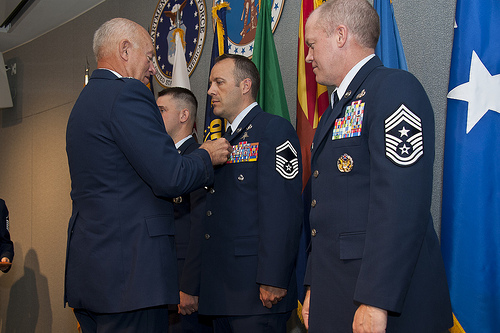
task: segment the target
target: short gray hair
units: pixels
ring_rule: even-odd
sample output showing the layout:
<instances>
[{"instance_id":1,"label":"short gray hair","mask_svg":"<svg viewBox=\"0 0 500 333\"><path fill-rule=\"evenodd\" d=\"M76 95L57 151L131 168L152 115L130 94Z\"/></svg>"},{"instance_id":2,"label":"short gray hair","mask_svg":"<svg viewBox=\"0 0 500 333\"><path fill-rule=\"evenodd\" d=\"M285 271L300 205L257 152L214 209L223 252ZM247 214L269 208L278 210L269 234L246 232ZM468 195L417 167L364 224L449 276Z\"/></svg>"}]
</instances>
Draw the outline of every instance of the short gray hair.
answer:
<instances>
[{"instance_id":1,"label":"short gray hair","mask_svg":"<svg viewBox=\"0 0 500 333\"><path fill-rule=\"evenodd\" d=\"M372 5L365 0L330 0L323 4L317 9L318 18L317 25L322 26L328 37L332 34L337 26L341 24L346 26L354 36L361 46L374 49L378 41L380 33L380 28L379 17Z\"/></svg>"},{"instance_id":2,"label":"short gray hair","mask_svg":"<svg viewBox=\"0 0 500 333\"><path fill-rule=\"evenodd\" d=\"M95 31L93 42L93 50L96 60L98 61L108 55L109 47L113 47L115 43L124 38L128 38L131 43L134 43L135 37L137 35L139 26L138 24L130 20L122 18L114 18L104 23Z\"/></svg>"}]
</instances>

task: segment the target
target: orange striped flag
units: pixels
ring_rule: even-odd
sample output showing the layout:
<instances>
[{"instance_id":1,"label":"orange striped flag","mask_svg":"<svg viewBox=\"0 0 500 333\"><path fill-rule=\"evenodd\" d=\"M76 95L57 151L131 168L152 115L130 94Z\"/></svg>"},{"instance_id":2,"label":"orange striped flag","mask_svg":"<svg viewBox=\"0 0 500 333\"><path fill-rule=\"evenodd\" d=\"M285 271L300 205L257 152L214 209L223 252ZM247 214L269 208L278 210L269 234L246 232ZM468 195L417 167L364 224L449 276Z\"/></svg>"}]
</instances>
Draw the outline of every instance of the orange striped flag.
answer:
<instances>
[{"instance_id":1,"label":"orange striped flag","mask_svg":"<svg viewBox=\"0 0 500 333\"><path fill-rule=\"evenodd\" d=\"M324 2L324 0L302 0L299 30L297 67L298 82L297 91L297 132L300 140L303 164L303 186L305 186L311 173L310 167L311 151L310 149L316 128L319 122L320 117L328 106L328 92L325 86L317 84L314 74L312 70L312 65L305 62L308 50L305 40L305 24L308 17L312 11Z\"/></svg>"}]
</instances>

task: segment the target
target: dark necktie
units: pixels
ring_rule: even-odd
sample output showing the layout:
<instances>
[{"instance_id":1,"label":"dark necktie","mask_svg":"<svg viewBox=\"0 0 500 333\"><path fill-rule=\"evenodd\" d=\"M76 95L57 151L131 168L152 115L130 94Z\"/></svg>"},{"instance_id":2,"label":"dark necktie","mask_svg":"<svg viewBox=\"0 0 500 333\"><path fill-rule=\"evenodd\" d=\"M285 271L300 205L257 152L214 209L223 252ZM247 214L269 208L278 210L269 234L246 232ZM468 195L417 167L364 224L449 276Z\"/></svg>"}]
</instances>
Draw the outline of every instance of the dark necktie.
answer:
<instances>
[{"instance_id":1,"label":"dark necktie","mask_svg":"<svg viewBox=\"0 0 500 333\"><path fill-rule=\"evenodd\" d=\"M336 91L332 94L334 95L333 106L332 104L332 109L334 109L336 105L339 101L338 95Z\"/></svg>"},{"instance_id":2,"label":"dark necktie","mask_svg":"<svg viewBox=\"0 0 500 333\"><path fill-rule=\"evenodd\" d=\"M224 136L223 134L223 138L224 138L228 139L231 135L232 133L232 129L230 125L226 130Z\"/></svg>"},{"instance_id":3,"label":"dark necktie","mask_svg":"<svg viewBox=\"0 0 500 333\"><path fill-rule=\"evenodd\" d=\"M333 103L331 106L331 108L327 108L321 118L321 121L326 122L326 121L330 116L332 113L332 112L339 100L336 90L333 93Z\"/></svg>"}]
</instances>

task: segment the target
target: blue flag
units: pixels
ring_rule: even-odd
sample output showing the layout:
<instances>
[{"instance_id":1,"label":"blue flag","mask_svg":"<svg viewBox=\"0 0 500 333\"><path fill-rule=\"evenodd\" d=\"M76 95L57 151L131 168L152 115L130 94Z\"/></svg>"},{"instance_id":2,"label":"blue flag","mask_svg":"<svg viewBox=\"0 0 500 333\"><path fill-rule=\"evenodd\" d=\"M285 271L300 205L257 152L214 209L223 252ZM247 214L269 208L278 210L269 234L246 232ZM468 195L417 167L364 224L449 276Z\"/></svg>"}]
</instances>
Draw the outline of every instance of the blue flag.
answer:
<instances>
[{"instance_id":1,"label":"blue flag","mask_svg":"<svg viewBox=\"0 0 500 333\"><path fill-rule=\"evenodd\" d=\"M214 65L215 59L221 55L228 52L227 28L226 21L226 11L229 7L228 2L224 2L216 5L212 9L212 14L215 25L215 32L212 50L210 68L210 72ZM208 94L206 104L205 122L203 142L217 139L223 136L225 129L225 121L223 118L216 116L213 112L213 108L211 98Z\"/></svg>"},{"instance_id":2,"label":"blue flag","mask_svg":"<svg viewBox=\"0 0 500 333\"><path fill-rule=\"evenodd\" d=\"M446 267L455 322L452 332L480 333L487 332L498 332L500 328L500 126L500 26L497 21L500 16L500 2L496 0L458 0L456 5L455 28L450 74L446 128L444 164L441 246Z\"/></svg>"},{"instance_id":3,"label":"blue flag","mask_svg":"<svg viewBox=\"0 0 500 333\"><path fill-rule=\"evenodd\" d=\"M375 49L375 53L381 60L386 67L408 70L405 56L398 29L394 14L394 10L392 4L392 0L374 0L373 5L379 16L381 29L379 40Z\"/></svg>"}]
</instances>

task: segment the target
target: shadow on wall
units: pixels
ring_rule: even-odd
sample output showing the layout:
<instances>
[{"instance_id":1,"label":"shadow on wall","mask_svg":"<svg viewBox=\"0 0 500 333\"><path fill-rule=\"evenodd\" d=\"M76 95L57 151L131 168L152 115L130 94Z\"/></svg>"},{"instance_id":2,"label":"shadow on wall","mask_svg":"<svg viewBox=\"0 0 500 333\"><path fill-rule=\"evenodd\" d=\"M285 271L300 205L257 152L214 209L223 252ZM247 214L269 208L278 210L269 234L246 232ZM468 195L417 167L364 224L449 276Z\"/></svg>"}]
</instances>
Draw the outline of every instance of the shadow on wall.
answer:
<instances>
[{"instance_id":1,"label":"shadow on wall","mask_svg":"<svg viewBox=\"0 0 500 333\"><path fill-rule=\"evenodd\" d=\"M9 333L31 333L36 331L41 332L52 332L52 312L49 295L49 291L47 278L40 273L40 268L36 250L30 249L27 253L24 262L24 275L11 286L8 304L3 303L3 306L7 306L7 314L2 328L2 332ZM15 245L16 257L23 256L20 247L17 243ZM16 261L15 259L11 272L15 269L21 269L15 265Z\"/></svg>"}]
</instances>

